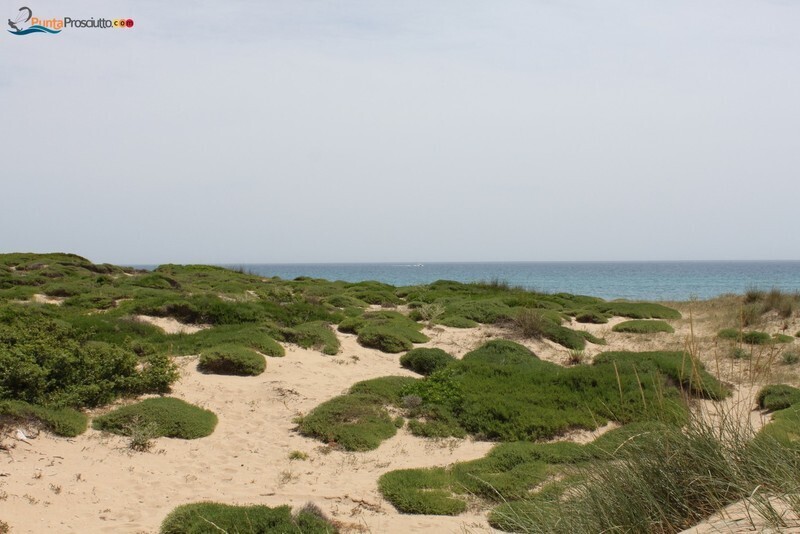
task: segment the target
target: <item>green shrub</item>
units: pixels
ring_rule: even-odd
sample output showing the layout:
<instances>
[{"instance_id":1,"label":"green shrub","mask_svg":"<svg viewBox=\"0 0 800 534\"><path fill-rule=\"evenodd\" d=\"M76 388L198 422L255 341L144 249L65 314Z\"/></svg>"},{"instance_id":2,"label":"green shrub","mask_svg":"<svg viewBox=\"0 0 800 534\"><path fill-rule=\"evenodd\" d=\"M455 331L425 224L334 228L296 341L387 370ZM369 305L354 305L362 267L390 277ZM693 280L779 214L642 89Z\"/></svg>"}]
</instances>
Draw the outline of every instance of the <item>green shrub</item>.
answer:
<instances>
[{"instance_id":1,"label":"green shrub","mask_svg":"<svg viewBox=\"0 0 800 534\"><path fill-rule=\"evenodd\" d=\"M786 350L782 355L782 360L781 360L784 365L792 365L800 362L800 353L796 350Z\"/></svg>"},{"instance_id":2,"label":"green shrub","mask_svg":"<svg viewBox=\"0 0 800 534\"><path fill-rule=\"evenodd\" d=\"M566 327L551 323L546 323L544 334L545 338L569 349L578 350L583 350L585 347L586 338L579 333Z\"/></svg>"},{"instance_id":3,"label":"green shrub","mask_svg":"<svg viewBox=\"0 0 800 534\"><path fill-rule=\"evenodd\" d=\"M604 324L608 322L608 317L601 313L594 311L584 311L577 313L576 318L577 322L581 323L600 324Z\"/></svg>"},{"instance_id":4,"label":"green shrub","mask_svg":"<svg viewBox=\"0 0 800 534\"><path fill-rule=\"evenodd\" d=\"M140 361L133 352L107 343L87 340L87 336L64 321L47 317L45 313L64 313L60 311L44 312L26 307L13 306L0 309L0 399L19 400L46 406L91 407L105 404L122 395L164 391L177 377L176 367L166 358L150 358L154 365L145 365L146 373L137 369Z\"/></svg>"},{"instance_id":5,"label":"green shrub","mask_svg":"<svg viewBox=\"0 0 800 534\"><path fill-rule=\"evenodd\" d=\"M626 317L634 319L680 319L681 315L678 311L660 304L645 302L630 302L617 301L594 304L590 310L606 315Z\"/></svg>"},{"instance_id":6,"label":"green shrub","mask_svg":"<svg viewBox=\"0 0 800 534\"><path fill-rule=\"evenodd\" d=\"M642 334L661 333L674 333L674 329L666 322L658 320L632 320L619 323L612 327L612 331L617 332Z\"/></svg>"},{"instance_id":7,"label":"green shrub","mask_svg":"<svg viewBox=\"0 0 800 534\"><path fill-rule=\"evenodd\" d=\"M422 399L421 405L407 415L413 419L421 418L425 423L432 421L448 421L443 425L450 428L453 420L465 431L482 439L507 441L545 439L561 434L572 428L593 429L609 420L627 422L657 418L676 421L685 419L685 411L679 400L679 392L669 385L668 378L678 383L684 382L689 392L719 399L727 393L723 387L698 366L682 368L681 353L631 355L638 360L635 365L619 356L616 368L611 362L613 356L605 356L608 365L581 366L566 368L540 360L525 347L505 340L494 340L425 378L410 385L405 393ZM413 430L423 428L412 421L408 427Z\"/></svg>"},{"instance_id":8,"label":"green shrub","mask_svg":"<svg viewBox=\"0 0 800 534\"><path fill-rule=\"evenodd\" d=\"M0 428L5 423L22 423L30 421L35 421L39 423L46 429L56 435L67 437L74 437L81 434L86 430L88 418L82 413L70 408L50 408L34 405L21 401L0 401Z\"/></svg>"},{"instance_id":9,"label":"green shrub","mask_svg":"<svg viewBox=\"0 0 800 534\"><path fill-rule=\"evenodd\" d=\"M350 387L349 393L354 394L361 394L373 396L381 399L387 404L397 405L401 403L404 393L408 386L417 382L417 379L411 377L397 376L388 376L362 381L357 383Z\"/></svg>"},{"instance_id":10,"label":"green shrub","mask_svg":"<svg viewBox=\"0 0 800 534\"><path fill-rule=\"evenodd\" d=\"M795 404L800 403L800 389L786 385L770 385L761 389L757 397L757 401L759 408L774 411L783 410Z\"/></svg>"},{"instance_id":11,"label":"green shrub","mask_svg":"<svg viewBox=\"0 0 800 534\"><path fill-rule=\"evenodd\" d=\"M109 413L94 419L93 428L100 430L122 435L129 435L131 426L135 421L144 424L151 423L155 425L155 436L160 437L165 437L185 439L195 439L211 435L217 423L217 416L212 412L187 403L177 398L160 397L148 399L131 405L118 408Z\"/></svg>"},{"instance_id":12,"label":"green shrub","mask_svg":"<svg viewBox=\"0 0 800 534\"><path fill-rule=\"evenodd\" d=\"M445 367L456 359L442 349L434 348L417 348L410 351L400 358L400 364L404 367L417 373L428 376L435 371Z\"/></svg>"},{"instance_id":13,"label":"green shrub","mask_svg":"<svg viewBox=\"0 0 800 534\"><path fill-rule=\"evenodd\" d=\"M450 315L441 318L437 320L437 323L446 326L456 328L473 328L479 326L479 323L470 319L463 317L454 315Z\"/></svg>"},{"instance_id":14,"label":"green shrub","mask_svg":"<svg viewBox=\"0 0 800 534\"><path fill-rule=\"evenodd\" d=\"M546 329L552 325L540 310L528 309L524 308L519 310L514 319L514 328L521 337L526 338L540 339L544 337Z\"/></svg>"},{"instance_id":15,"label":"green shrub","mask_svg":"<svg viewBox=\"0 0 800 534\"><path fill-rule=\"evenodd\" d=\"M222 345L202 351L198 364L198 370L202 373L244 376L256 376L264 372L266 365L264 356L244 347L233 345Z\"/></svg>"},{"instance_id":16,"label":"green shrub","mask_svg":"<svg viewBox=\"0 0 800 534\"><path fill-rule=\"evenodd\" d=\"M619 351L601 353L594 358L594 366L609 365L614 365L619 372L626 371L635 371L640 375L645 372L656 370L669 378L692 394L715 400L722 399L729 395L729 390L713 376L708 373L702 363L691 357L688 353L677 351L663 351L637 352Z\"/></svg>"},{"instance_id":17,"label":"green shrub","mask_svg":"<svg viewBox=\"0 0 800 534\"><path fill-rule=\"evenodd\" d=\"M580 330L576 330L575 332L589 342L598 345L606 345L607 343L605 339L596 337L588 331Z\"/></svg>"},{"instance_id":18,"label":"green shrub","mask_svg":"<svg viewBox=\"0 0 800 534\"><path fill-rule=\"evenodd\" d=\"M772 342L772 338L767 332L753 331L742 331L735 329L723 329L718 334L719 338L735 340L745 343L755 345L762 345Z\"/></svg>"},{"instance_id":19,"label":"green shrub","mask_svg":"<svg viewBox=\"0 0 800 534\"><path fill-rule=\"evenodd\" d=\"M385 311L366 313L360 317L347 318L340 322L338 329L341 332L358 334L358 342L363 346L380 350L389 353L395 353L407 351L413 348L413 343L423 343L429 341L428 337L421 333L422 325L397 312Z\"/></svg>"},{"instance_id":20,"label":"green shrub","mask_svg":"<svg viewBox=\"0 0 800 534\"><path fill-rule=\"evenodd\" d=\"M751 352L741 347L734 347L731 351L730 355L732 359L750 359L752 356Z\"/></svg>"},{"instance_id":21,"label":"green shrub","mask_svg":"<svg viewBox=\"0 0 800 534\"><path fill-rule=\"evenodd\" d=\"M452 303L446 306L445 316L458 316L478 322L478 323L491 324L509 320L514 316L513 310L507 305L499 300L487 299L489 300L465 300Z\"/></svg>"},{"instance_id":22,"label":"green shrub","mask_svg":"<svg viewBox=\"0 0 800 534\"><path fill-rule=\"evenodd\" d=\"M316 507L308 506L293 516L289 505L272 508L262 505L235 506L210 502L203 502L183 505L176 508L165 518L161 526L160 534L207 534L211 532L225 532L247 534L280 534L297 532L307 534L329 534L337 532L335 526L322 516Z\"/></svg>"},{"instance_id":23,"label":"green shrub","mask_svg":"<svg viewBox=\"0 0 800 534\"><path fill-rule=\"evenodd\" d=\"M414 347L412 343L402 332L387 326L373 326L362 329L357 338L360 345L365 347L377 349L383 352L390 353L397 353L411 350Z\"/></svg>"},{"instance_id":24,"label":"green shrub","mask_svg":"<svg viewBox=\"0 0 800 534\"><path fill-rule=\"evenodd\" d=\"M466 510L466 503L463 499L453 498L450 490L451 478L448 472L442 468L431 468L429 469L409 469L392 471L381 476L378 481L378 488L382 495L401 513L414 514L445 515L457 515Z\"/></svg>"},{"instance_id":25,"label":"green shrub","mask_svg":"<svg viewBox=\"0 0 800 534\"><path fill-rule=\"evenodd\" d=\"M336 355L339 351L340 347L340 343L334 332L326 322L319 321L299 325L292 328L286 328L281 331L285 339L304 348L314 348L320 350L325 354L332 355Z\"/></svg>"},{"instance_id":26,"label":"green shrub","mask_svg":"<svg viewBox=\"0 0 800 534\"><path fill-rule=\"evenodd\" d=\"M784 334L776 333L777 334L773 334L772 341L775 343L792 343L795 339L791 336L789 336Z\"/></svg>"},{"instance_id":27,"label":"green shrub","mask_svg":"<svg viewBox=\"0 0 800 534\"><path fill-rule=\"evenodd\" d=\"M397 429L384 406L385 400L378 396L367 394L349 394L336 397L316 407L299 421L299 430L304 435L316 438L327 443L334 443L349 451L365 451L377 448L382 441L395 435Z\"/></svg>"},{"instance_id":28,"label":"green shrub","mask_svg":"<svg viewBox=\"0 0 800 534\"><path fill-rule=\"evenodd\" d=\"M250 348L267 356L280 357L285 355L284 348L273 339L273 332L269 328L253 325L223 325L200 331L194 334L173 336L159 344L168 347L170 352L174 354L195 354L205 349L221 345L237 345Z\"/></svg>"}]
</instances>

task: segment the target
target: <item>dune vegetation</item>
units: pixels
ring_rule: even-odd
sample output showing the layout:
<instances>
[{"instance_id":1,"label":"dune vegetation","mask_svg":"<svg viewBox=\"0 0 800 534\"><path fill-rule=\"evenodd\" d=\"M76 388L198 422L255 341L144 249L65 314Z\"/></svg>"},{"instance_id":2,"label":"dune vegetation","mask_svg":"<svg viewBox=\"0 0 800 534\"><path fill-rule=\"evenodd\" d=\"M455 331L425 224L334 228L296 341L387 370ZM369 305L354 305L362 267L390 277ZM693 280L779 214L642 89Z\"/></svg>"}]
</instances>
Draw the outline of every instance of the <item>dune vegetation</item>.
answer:
<instances>
[{"instance_id":1,"label":"dune vegetation","mask_svg":"<svg viewBox=\"0 0 800 534\"><path fill-rule=\"evenodd\" d=\"M335 375L367 354L396 366L387 376L365 374L293 414L296 439L307 440L309 450L281 449L282 458L307 459L313 447L355 455L378 448L393 438L494 442L494 447L483 458L418 468L388 469L375 475L377 492L399 513L452 516L479 509L495 528L518 532L677 532L742 499L755 504L768 516L775 496L796 513L800 483L800 390L782 382L765 383L756 400L760 409L771 412L771 421L756 432L727 419L715 427L698 414L698 406L721 405L742 385L724 365L764 376L771 363L780 364L787 378L799 361L791 332L797 298L777 291L751 291L733 301L737 312L706 326L716 355L733 355L723 363L700 357L683 313L663 303L608 301L589 296L529 291L499 282L469 283L442 280L421 286L397 287L370 281L355 283L304 278L285 280L211 266L162 265L151 272L95 263L71 254L0 254L0 425L6 430L22 425L70 438L97 431L128 436L131 450L146 452L158 437L200 440L211 435L225 416L186 402L172 388L189 367L198 381L268 384L271 369L302 353L342 365ZM209 522L228 532L337 532L338 526L312 505L293 512L289 507L199 502L178 507L163 520L162 533L206 532ZM589 443L568 442L572 433L608 430ZM464 336L446 347L440 340L443 335Z\"/></svg>"}]
</instances>

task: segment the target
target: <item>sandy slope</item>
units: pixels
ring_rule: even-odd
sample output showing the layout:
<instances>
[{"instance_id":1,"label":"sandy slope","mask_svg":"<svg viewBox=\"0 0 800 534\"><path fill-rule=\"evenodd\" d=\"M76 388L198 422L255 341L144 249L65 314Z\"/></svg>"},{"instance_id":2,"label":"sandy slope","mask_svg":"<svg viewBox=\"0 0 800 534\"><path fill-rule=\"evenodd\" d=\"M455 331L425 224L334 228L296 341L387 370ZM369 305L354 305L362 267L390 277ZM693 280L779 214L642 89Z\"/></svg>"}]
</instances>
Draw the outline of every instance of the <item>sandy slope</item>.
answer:
<instances>
[{"instance_id":1,"label":"sandy slope","mask_svg":"<svg viewBox=\"0 0 800 534\"><path fill-rule=\"evenodd\" d=\"M193 442L160 438L150 453L130 453L124 439L91 430L75 439L56 438L43 433L28 445L5 436L2 442L15 448L0 455L0 518L12 525L12 532L86 532L155 533L166 514L179 504L207 500L238 504L251 503L300 506L310 501L353 532L489 532L484 510L476 509L457 517L399 515L377 492L377 477L390 470L411 467L440 466L484 456L494 444L469 440L427 440L414 437L403 430L372 452L360 453L339 452L295 432L292 420L360 380L389 375L416 376L398 366L399 357L360 347L352 335L340 334L343 350L334 357L288 345L285 358L269 358L266 372L258 377L231 377L197 374L195 357L182 358L182 378L175 386L174 395L214 411L219 417L219 425L213 435ZM688 320L672 321L677 333L643 337L610 332L617 319L606 325L572 325L608 338L609 346L588 348L589 357L603 350L682 349L691 328ZM439 327L425 330L432 340L425 346L438 346L458 356L505 332L492 326L465 330ZM705 355L714 354L716 323L701 314L696 317L697 338ZM563 364L569 352L547 341L524 342L543 358ZM748 415L752 409L755 387L742 387L741 409ZM297 450L308 454L308 459L291 461L288 453ZM183 326L164 323L164 330L179 331Z\"/></svg>"}]
</instances>

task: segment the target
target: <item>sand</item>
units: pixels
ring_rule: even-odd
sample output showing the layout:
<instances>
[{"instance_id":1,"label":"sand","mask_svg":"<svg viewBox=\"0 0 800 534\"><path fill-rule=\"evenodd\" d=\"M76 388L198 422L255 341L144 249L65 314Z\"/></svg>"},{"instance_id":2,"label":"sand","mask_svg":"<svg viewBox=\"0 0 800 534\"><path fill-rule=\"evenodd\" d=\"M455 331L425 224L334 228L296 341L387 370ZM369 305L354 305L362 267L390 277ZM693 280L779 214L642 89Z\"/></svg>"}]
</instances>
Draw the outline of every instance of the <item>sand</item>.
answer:
<instances>
[{"instance_id":1,"label":"sand","mask_svg":"<svg viewBox=\"0 0 800 534\"><path fill-rule=\"evenodd\" d=\"M416 532L442 533L493 532L486 520L487 509L474 503L466 514L455 517L400 515L379 494L376 481L381 474L399 468L440 466L483 457L495 444L467 439L432 440L414 437L403 429L373 452L351 453L331 449L324 444L296 433L293 418L342 393L357 381L388 375L417 376L399 366L399 357L359 346L353 335L339 334L343 350L335 357L285 344L286 357L268 359L266 372L258 377L236 377L200 374L196 370L196 357L180 357L181 379L174 385L174 396L216 412L220 422L211 437L190 441L159 438L150 452L136 453L127 450L127 439L90 430L75 439L58 438L43 432L27 444L5 435L1 443L13 448L0 454L0 518L10 524L14 533L73 532L156 533L163 518L177 505L205 500L234 504L301 505L314 502L331 518L341 523L343 532L397 533ZM671 321L678 333L644 337L610 332L615 321L605 325L571 325L607 338L609 345L586 350L589 357L603 350L641 350L682 347L689 330L688 320ZM440 347L459 357L493 337L507 337L506 330L483 326L466 330L443 327L425 328L432 341L423 345ZM563 364L569 351L546 341L525 341L540 357ZM756 388L742 384L736 399L743 412L764 423L759 412L752 412ZM138 317L171 333L197 331L201 326L181 324L174 320L142 316ZM699 320L698 340L709 355L714 345L713 323ZM573 433L566 438L586 442L598 433ZM308 454L308 460L289 460L292 450Z\"/></svg>"}]
</instances>

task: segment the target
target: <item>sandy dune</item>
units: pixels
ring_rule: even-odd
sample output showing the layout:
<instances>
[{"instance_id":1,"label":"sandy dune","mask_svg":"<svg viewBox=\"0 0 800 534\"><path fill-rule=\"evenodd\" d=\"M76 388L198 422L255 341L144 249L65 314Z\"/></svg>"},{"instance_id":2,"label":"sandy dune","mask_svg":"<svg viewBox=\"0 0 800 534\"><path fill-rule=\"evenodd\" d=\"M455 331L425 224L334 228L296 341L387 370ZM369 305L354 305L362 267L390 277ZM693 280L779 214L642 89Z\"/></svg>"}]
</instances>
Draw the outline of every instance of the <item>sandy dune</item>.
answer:
<instances>
[{"instance_id":1,"label":"sandy dune","mask_svg":"<svg viewBox=\"0 0 800 534\"><path fill-rule=\"evenodd\" d=\"M126 447L126 439L91 430L75 439L58 438L42 433L28 445L5 435L2 442L13 449L0 454L0 518L9 523L14 533L73 532L156 533L163 518L177 505L205 500L237 504L256 503L270 505L315 503L346 531L382 533L403 532L490 532L484 510L474 507L466 514L455 517L400 515L376 491L379 475L398 468L440 466L484 456L494 444L469 440L429 440L413 437L404 430L374 451L359 454L339 451L294 432L294 417L345 391L356 381L387 375L416 376L399 366L399 357L360 347L352 335L339 334L343 350L335 357L287 345L285 358L269 358L266 372L258 377L235 377L198 374L195 357L181 357L182 375L173 395L216 412L220 421L213 435L193 442L160 438L150 453L131 453ZM572 325L608 339L608 347L589 346L588 357L604 350L682 349L690 330L689 320L671 321L677 333L643 337L610 332L617 319L606 325ZM425 329L432 341L424 345L441 347L459 357L491 338L507 335L501 328L483 327L467 330L439 327ZM714 355L716 323L706 324L701 314L694 325L702 353ZM566 349L545 341L525 341L542 358L562 364L568 356ZM756 388L745 385L733 400L747 417L752 413ZM171 320L140 318L163 328L166 332L195 331ZM289 460L292 450L308 453L308 460ZM579 441L592 438L585 433L568 436ZM753 413L754 424L764 424L759 413Z\"/></svg>"}]
</instances>

